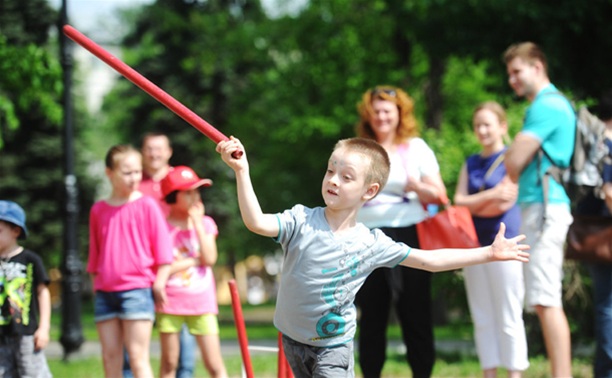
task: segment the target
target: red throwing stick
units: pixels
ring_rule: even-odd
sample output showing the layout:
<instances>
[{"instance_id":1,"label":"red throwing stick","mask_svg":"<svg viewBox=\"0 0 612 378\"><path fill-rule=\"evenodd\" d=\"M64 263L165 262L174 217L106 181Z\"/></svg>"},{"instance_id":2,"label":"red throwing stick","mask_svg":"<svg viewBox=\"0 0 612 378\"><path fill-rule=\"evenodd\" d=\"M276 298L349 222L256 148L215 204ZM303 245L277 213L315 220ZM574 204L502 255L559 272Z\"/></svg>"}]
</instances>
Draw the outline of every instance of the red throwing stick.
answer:
<instances>
[{"instance_id":1,"label":"red throwing stick","mask_svg":"<svg viewBox=\"0 0 612 378\"><path fill-rule=\"evenodd\" d=\"M142 75L71 26L65 24L62 31L72 40L86 49L150 95L205 135L217 144L221 141L228 140L226 136L185 106ZM242 151L236 151L232 156L237 159L242 155Z\"/></svg>"},{"instance_id":2,"label":"red throwing stick","mask_svg":"<svg viewBox=\"0 0 612 378\"><path fill-rule=\"evenodd\" d=\"M248 341L241 303L235 278L228 281L231 296L233 313L238 336L238 339L241 351L245 373L247 378L254 378L252 364L248 347Z\"/></svg>"}]
</instances>

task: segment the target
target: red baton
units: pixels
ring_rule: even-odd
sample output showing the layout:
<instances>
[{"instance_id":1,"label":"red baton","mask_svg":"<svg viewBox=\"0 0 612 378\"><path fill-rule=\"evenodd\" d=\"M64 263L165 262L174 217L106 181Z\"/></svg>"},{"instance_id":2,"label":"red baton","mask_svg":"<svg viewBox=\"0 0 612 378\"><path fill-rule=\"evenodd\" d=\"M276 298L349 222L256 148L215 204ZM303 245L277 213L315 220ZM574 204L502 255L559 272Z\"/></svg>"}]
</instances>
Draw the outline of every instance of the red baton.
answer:
<instances>
[{"instance_id":1,"label":"red baton","mask_svg":"<svg viewBox=\"0 0 612 378\"><path fill-rule=\"evenodd\" d=\"M247 378L254 378L252 363L248 346L248 338L244 319L242 311L242 307L235 278L228 281L231 296L234 319L238 337L245 374Z\"/></svg>"},{"instance_id":2,"label":"red baton","mask_svg":"<svg viewBox=\"0 0 612 378\"><path fill-rule=\"evenodd\" d=\"M63 28L64 33L72 40L86 49L94 55L110 66L122 75L183 119L209 138L216 144L220 142L228 139L225 135L192 111L142 75L71 26L66 24ZM232 156L237 159L241 157L243 153L242 151L235 151Z\"/></svg>"}]
</instances>

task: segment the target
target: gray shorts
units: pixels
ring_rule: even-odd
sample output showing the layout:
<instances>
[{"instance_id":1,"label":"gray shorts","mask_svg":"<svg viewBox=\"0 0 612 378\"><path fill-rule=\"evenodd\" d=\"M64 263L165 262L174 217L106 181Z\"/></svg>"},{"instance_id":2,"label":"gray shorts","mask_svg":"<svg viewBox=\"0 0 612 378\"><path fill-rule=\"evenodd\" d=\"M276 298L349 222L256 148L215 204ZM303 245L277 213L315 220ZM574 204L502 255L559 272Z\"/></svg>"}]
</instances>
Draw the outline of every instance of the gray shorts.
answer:
<instances>
[{"instance_id":1,"label":"gray shorts","mask_svg":"<svg viewBox=\"0 0 612 378\"><path fill-rule=\"evenodd\" d=\"M354 378L354 361L353 342L348 343L332 347L316 347L300 343L284 335L283 334L282 339L285 355L295 377L300 378Z\"/></svg>"},{"instance_id":2,"label":"gray shorts","mask_svg":"<svg viewBox=\"0 0 612 378\"><path fill-rule=\"evenodd\" d=\"M46 358L43 351L34 351L34 336L0 336L0 377L5 378L50 378L52 376L47 364Z\"/></svg>"},{"instance_id":3,"label":"gray shorts","mask_svg":"<svg viewBox=\"0 0 612 378\"><path fill-rule=\"evenodd\" d=\"M526 309L530 311L537 305L548 307L562 307L562 290L564 247L567 231L573 219L567 205L549 204L547 208L547 217L544 223L541 204L522 205L522 219L521 232L526 235L525 243L530 245L530 261L523 265L525 284L525 299Z\"/></svg>"}]
</instances>

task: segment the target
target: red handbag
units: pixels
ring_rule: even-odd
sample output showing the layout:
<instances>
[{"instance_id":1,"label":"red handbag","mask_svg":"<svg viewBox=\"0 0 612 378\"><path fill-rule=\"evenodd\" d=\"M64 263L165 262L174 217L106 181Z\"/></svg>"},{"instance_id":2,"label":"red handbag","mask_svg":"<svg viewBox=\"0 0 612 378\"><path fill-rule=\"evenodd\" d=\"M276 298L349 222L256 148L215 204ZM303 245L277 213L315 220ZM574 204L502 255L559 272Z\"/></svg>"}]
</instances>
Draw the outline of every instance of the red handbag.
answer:
<instances>
[{"instance_id":1,"label":"red handbag","mask_svg":"<svg viewBox=\"0 0 612 378\"><path fill-rule=\"evenodd\" d=\"M468 208L463 206L446 205L445 209L426 219L416 224L416 228L419 240L420 248L426 250L449 248L475 248L480 246L472 218Z\"/></svg>"}]
</instances>

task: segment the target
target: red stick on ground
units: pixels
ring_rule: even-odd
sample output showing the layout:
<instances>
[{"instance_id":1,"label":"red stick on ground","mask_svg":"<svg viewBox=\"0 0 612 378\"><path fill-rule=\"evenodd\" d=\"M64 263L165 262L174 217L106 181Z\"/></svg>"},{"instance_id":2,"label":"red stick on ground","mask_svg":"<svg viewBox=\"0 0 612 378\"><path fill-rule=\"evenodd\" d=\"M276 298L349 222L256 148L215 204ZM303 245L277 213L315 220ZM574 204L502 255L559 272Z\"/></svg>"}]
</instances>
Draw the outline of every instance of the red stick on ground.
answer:
<instances>
[{"instance_id":1,"label":"red stick on ground","mask_svg":"<svg viewBox=\"0 0 612 378\"><path fill-rule=\"evenodd\" d=\"M254 378L253 371L248 345L248 341L245 324L242 312L242 308L236 282L233 278L228 282L230 290L234 319L236 327L244 367L247 378Z\"/></svg>"},{"instance_id":2,"label":"red stick on ground","mask_svg":"<svg viewBox=\"0 0 612 378\"><path fill-rule=\"evenodd\" d=\"M84 35L70 25L64 25L63 32L71 39L86 49L118 72L151 96L157 100L209 138L216 144L221 141L228 140L226 136L181 103L129 66ZM232 155L236 158L240 158L242 151L237 151Z\"/></svg>"},{"instance_id":3,"label":"red stick on ground","mask_svg":"<svg viewBox=\"0 0 612 378\"><path fill-rule=\"evenodd\" d=\"M282 341L282 335L279 331L278 336L278 373L277 378L294 378L294 376L285 355L283 346Z\"/></svg>"}]
</instances>

